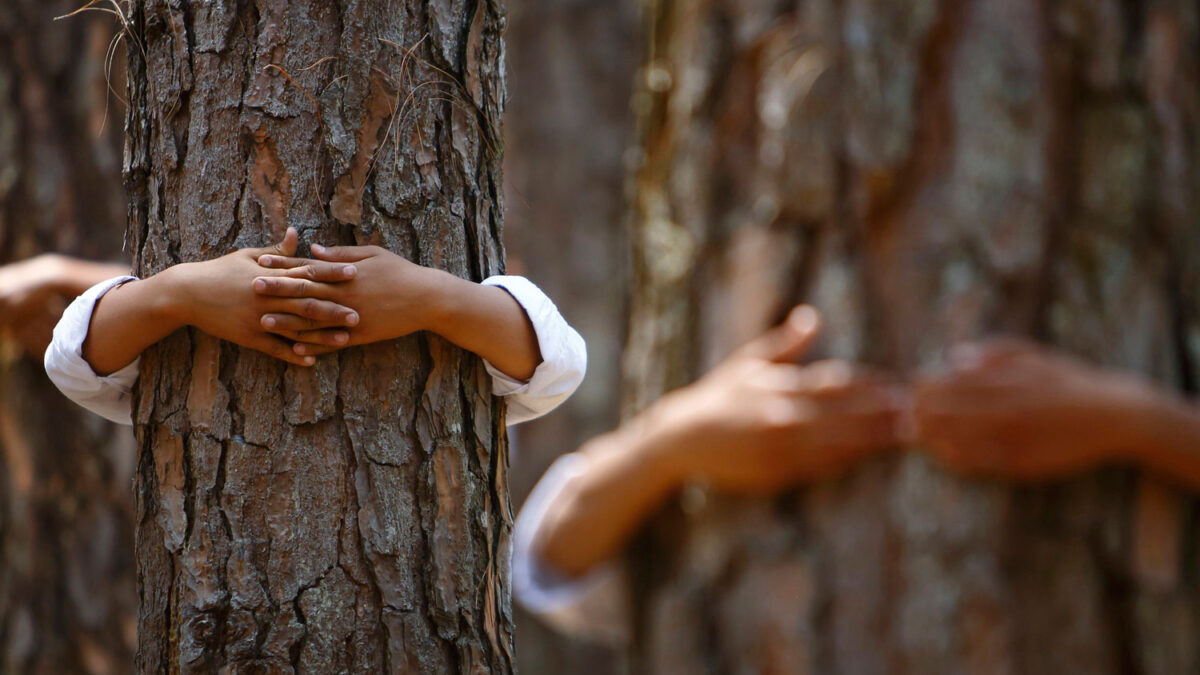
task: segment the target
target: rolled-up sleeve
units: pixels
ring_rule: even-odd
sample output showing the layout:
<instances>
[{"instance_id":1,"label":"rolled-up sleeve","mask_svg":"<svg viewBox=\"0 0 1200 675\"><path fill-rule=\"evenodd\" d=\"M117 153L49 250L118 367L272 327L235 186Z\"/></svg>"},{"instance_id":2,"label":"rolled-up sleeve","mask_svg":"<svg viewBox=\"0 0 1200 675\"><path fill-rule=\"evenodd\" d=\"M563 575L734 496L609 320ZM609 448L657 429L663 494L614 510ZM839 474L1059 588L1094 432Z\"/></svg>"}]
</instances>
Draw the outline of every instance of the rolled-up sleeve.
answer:
<instances>
[{"instance_id":1,"label":"rolled-up sleeve","mask_svg":"<svg viewBox=\"0 0 1200 675\"><path fill-rule=\"evenodd\" d=\"M129 425L131 421L131 390L138 377L140 358L110 375L104 376L97 375L82 355L83 345L86 339L95 305L103 295L115 287L137 279L131 276L123 276L106 280L85 291L68 306L54 330L52 342L45 352L44 365L49 378L64 395L81 406L114 422Z\"/></svg>"},{"instance_id":2,"label":"rolled-up sleeve","mask_svg":"<svg viewBox=\"0 0 1200 675\"><path fill-rule=\"evenodd\" d=\"M503 288L522 306L534 329L543 360L529 380L524 382L509 377L485 361L485 365L493 380L493 394L507 398L508 424L513 425L542 416L556 408L573 394L583 380L587 362L586 348L583 338L568 324L549 297L529 280L518 276L494 276L486 279L483 284Z\"/></svg>"},{"instance_id":3,"label":"rolled-up sleeve","mask_svg":"<svg viewBox=\"0 0 1200 675\"><path fill-rule=\"evenodd\" d=\"M573 479L587 471L589 462L585 455L570 453L559 458L547 471L530 494L519 514L514 527L512 569L513 593L518 602L555 628L575 636L615 645L624 644L629 638L629 590L626 568L622 560L612 560L597 566L580 578L570 579L561 574L541 557L538 544L547 512Z\"/></svg>"}]
</instances>

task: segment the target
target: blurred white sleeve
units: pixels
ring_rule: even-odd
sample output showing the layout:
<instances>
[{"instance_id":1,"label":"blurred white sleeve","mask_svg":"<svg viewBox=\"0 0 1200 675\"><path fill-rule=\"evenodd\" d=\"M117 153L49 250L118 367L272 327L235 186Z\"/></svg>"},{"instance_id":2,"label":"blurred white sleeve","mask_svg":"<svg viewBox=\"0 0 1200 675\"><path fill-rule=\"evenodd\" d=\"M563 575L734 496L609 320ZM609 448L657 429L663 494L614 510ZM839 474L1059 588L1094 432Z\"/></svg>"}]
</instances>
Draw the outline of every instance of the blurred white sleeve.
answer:
<instances>
[{"instance_id":1,"label":"blurred white sleeve","mask_svg":"<svg viewBox=\"0 0 1200 675\"><path fill-rule=\"evenodd\" d=\"M525 607L555 628L566 633L615 645L627 644L630 634L629 585L625 566L621 560L613 560L598 566L579 579L568 579L539 557L537 544L547 510L569 482L587 471L589 462L585 456L570 452L555 461L536 485L521 510L514 526L512 574L514 597Z\"/></svg>"},{"instance_id":2,"label":"blurred white sleeve","mask_svg":"<svg viewBox=\"0 0 1200 675\"><path fill-rule=\"evenodd\" d=\"M493 276L484 280L483 284L503 288L520 304L529 318L536 334L542 358L532 377L525 383L504 374L485 361L485 367L493 379L493 394L507 398L507 421L510 426L545 415L570 397L581 383L586 371L587 356L584 340L564 319L552 301L533 283L521 276Z\"/></svg>"},{"instance_id":3,"label":"blurred white sleeve","mask_svg":"<svg viewBox=\"0 0 1200 675\"><path fill-rule=\"evenodd\" d=\"M125 367L107 376L98 376L81 354L86 339L95 305L103 295L113 288L130 281L135 281L136 277L122 276L106 280L92 287L79 296L68 306L54 330L52 341L45 353L44 363L47 374L60 391L77 404L112 421L127 425L131 424L131 390L138 377L140 357Z\"/></svg>"}]
</instances>

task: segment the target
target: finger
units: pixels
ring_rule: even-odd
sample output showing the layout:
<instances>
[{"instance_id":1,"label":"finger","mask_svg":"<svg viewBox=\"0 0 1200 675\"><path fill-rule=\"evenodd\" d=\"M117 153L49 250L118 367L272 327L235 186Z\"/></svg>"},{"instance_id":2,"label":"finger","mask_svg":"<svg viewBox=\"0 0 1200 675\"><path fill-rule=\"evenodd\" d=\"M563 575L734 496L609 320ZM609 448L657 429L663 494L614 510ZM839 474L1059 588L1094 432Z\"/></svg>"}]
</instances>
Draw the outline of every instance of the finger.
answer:
<instances>
[{"instance_id":1,"label":"finger","mask_svg":"<svg viewBox=\"0 0 1200 675\"><path fill-rule=\"evenodd\" d=\"M303 349L294 349L302 344L306 344L310 346L327 346L337 348L348 346L351 337L347 330L336 329L327 329L300 331L273 331L298 344L293 345L294 352L302 354L316 352L307 352Z\"/></svg>"},{"instance_id":2,"label":"finger","mask_svg":"<svg viewBox=\"0 0 1200 675\"><path fill-rule=\"evenodd\" d=\"M357 269L353 264L335 263L308 261L308 264L288 269L285 276L292 278L307 279L313 281L332 283L347 281L356 277Z\"/></svg>"},{"instance_id":3,"label":"finger","mask_svg":"<svg viewBox=\"0 0 1200 675\"><path fill-rule=\"evenodd\" d=\"M298 354L294 352L291 345L285 340L271 335L261 334L258 338L251 340L250 347L276 358L297 365L307 367L312 366L315 362L315 356Z\"/></svg>"},{"instance_id":4,"label":"finger","mask_svg":"<svg viewBox=\"0 0 1200 675\"><path fill-rule=\"evenodd\" d=\"M258 295L286 298L311 298L328 299L334 295L335 290L324 282L317 282L306 279L298 279L287 277L256 277L253 283L253 289Z\"/></svg>"},{"instance_id":5,"label":"finger","mask_svg":"<svg viewBox=\"0 0 1200 675\"><path fill-rule=\"evenodd\" d=\"M320 355L340 350L347 346L346 344L337 344L333 345L323 344L317 344L302 342L298 342L293 345L293 349L297 354L308 355Z\"/></svg>"},{"instance_id":6,"label":"finger","mask_svg":"<svg viewBox=\"0 0 1200 675\"><path fill-rule=\"evenodd\" d=\"M820 317L816 310L809 305L799 305L791 311L784 322L742 347L738 352L743 355L778 362L786 362L798 360L811 346L816 339L820 329Z\"/></svg>"},{"instance_id":7,"label":"finger","mask_svg":"<svg viewBox=\"0 0 1200 675\"><path fill-rule=\"evenodd\" d=\"M314 327L352 327L358 324L360 317L356 311L333 302L311 298L279 299L273 301L264 317L270 315L289 314L315 321Z\"/></svg>"},{"instance_id":8,"label":"finger","mask_svg":"<svg viewBox=\"0 0 1200 675\"><path fill-rule=\"evenodd\" d=\"M301 267L314 261L308 259L271 253L265 253L256 258L259 265L265 267L275 269L287 269Z\"/></svg>"},{"instance_id":9,"label":"finger","mask_svg":"<svg viewBox=\"0 0 1200 675\"><path fill-rule=\"evenodd\" d=\"M295 343L291 348L296 354L322 354L350 346L350 335L348 330L326 329L324 330L306 330L295 334Z\"/></svg>"},{"instance_id":10,"label":"finger","mask_svg":"<svg viewBox=\"0 0 1200 675\"><path fill-rule=\"evenodd\" d=\"M356 262L374 255L374 246L339 246L327 247L317 244L312 244L310 249L314 257L329 262Z\"/></svg>"},{"instance_id":11,"label":"finger","mask_svg":"<svg viewBox=\"0 0 1200 675\"><path fill-rule=\"evenodd\" d=\"M294 314L284 313L269 313L262 316L260 320L261 326L267 331L295 340L293 336L299 332L344 327L345 323L344 319L340 319L333 322L322 322Z\"/></svg>"},{"instance_id":12,"label":"finger","mask_svg":"<svg viewBox=\"0 0 1200 675\"><path fill-rule=\"evenodd\" d=\"M272 246L272 250L279 255L286 256L291 256L295 254L298 246L298 231L292 227L288 227L282 241Z\"/></svg>"}]
</instances>

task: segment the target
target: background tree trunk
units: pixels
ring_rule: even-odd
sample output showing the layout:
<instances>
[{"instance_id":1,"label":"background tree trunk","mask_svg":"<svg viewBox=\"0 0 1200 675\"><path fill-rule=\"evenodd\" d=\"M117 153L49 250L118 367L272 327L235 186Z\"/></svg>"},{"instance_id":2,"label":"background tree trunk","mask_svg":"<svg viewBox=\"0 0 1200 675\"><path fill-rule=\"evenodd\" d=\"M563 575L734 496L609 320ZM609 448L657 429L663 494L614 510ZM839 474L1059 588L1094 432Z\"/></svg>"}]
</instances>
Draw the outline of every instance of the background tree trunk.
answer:
<instances>
[{"instance_id":1,"label":"background tree trunk","mask_svg":"<svg viewBox=\"0 0 1200 675\"><path fill-rule=\"evenodd\" d=\"M14 341L0 342L0 616L0 671L16 673L126 673L131 669L135 635L132 502L133 442L128 430L111 425L67 401L47 379L39 359L25 355ZM119 173L121 124L118 117L104 121L109 102L103 64L114 30L111 20L96 16L55 23L51 20L78 7L71 1L7 0L0 5L0 261L8 264L48 250L95 259L116 259L120 249L124 204ZM119 67L114 86L122 87ZM114 99L110 113L120 115Z\"/></svg>"},{"instance_id":2,"label":"background tree trunk","mask_svg":"<svg viewBox=\"0 0 1200 675\"><path fill-rule=\"evenodd\" d=\"M145 353L136 400L140 672L211 672L219 667L276 672L511 672L513 659L507 559L510 524L502 405L490 396L490 380L478 359L426 334L345 351L306 371L191 331L182 331ZM299 228L303 243L378 243L412 260L476 280L502 271L499 119L503 108L503 8L497 3L259 1L200 3L145 0L133 3L126 183L130 194L130 235L139 274L277 240L288 224Z\"/></svg>"},{"instance_id":3,"label":"background tree trunk","mask_svg":"<svg viewBox=\"0 0 1200 675\"><path fill-rule=\"evenodd\" d=\"M529 276L552 297L569 322L586 338L589 362L587 376L578 392L553 414L511 429L513 503L517 508L553 459L616 425L618 416L619 358L625 315L626 242L625 238L624 157L632 141L632 116L629 103L640 54L640 10L637 0L509 0L508 73L510 100L505 121L506 238L509 270ZM617 652L556 633L517 608L516 641L519 666L524 673L590 675L615 672Z\"/></svg>"},{"instance_id":4,"label":"background tree trunk","mask_svg":"<svg viewBox=\"0 0 1200 675\"><path fill-rule=\"evenodd\" d=\"M644 159L636 177L632 330L625 357L626 405L631 411L690 379L803 300L817 304L827 317L826 355L859 359L909 375L939 363L952 342L1001 332L1039 338L1106 365L1133 369L1166 385L1193 392L1196 384L1200 125L1200 19L1196 3L1050 0L880 1L656 0L648 1L649 55L636 100ZM734 502L690 489L637 549L638 663L641 672L1054 673L1180 673L1200 670L1197 500L1151 477L1116 468L1044 486L1016 487L950 478L917 454L875 460L843 480L804 489L770 502Z\"/></svg>"}]
</instances>

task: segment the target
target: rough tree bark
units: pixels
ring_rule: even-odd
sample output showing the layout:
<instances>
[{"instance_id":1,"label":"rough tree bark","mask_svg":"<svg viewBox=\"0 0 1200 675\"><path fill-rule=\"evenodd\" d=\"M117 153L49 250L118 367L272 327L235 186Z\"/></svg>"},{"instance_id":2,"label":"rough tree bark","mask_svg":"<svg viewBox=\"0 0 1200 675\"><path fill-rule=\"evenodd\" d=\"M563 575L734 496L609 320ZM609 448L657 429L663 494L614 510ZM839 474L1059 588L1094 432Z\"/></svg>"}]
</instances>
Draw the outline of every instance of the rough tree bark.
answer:
<instances>
[{"instance_id":1,"label":"rough tree bark","mask_svg":"<svg viewBox=\"0 0 1200 675\"><path fill-rule=\"evenodd\" d=\"M131 669L135 635L135 608L131 482L134 452L131 434L71 404L48 382L39 359L24 355L13 341L0 344L0 605L0 671L17 673L124 673ZM119 253L125 204L120 183L120 120L104 121L108 92L102 64L113 32L112 22L99 17L54 23L53 18L79 6L71 1L9 0L0 6L0 261L8 263L49 250L96 259L114 259Z\"/></svg>"},{"instance_id":2,"label":"rough tree bark","mask_svg":"<svg viewBox=\"0 0 1200 675\"><path fill-rule=\"evenodd\" d=\"M1200 351L1197 292L1200 192L1200 20L1196 3L1039 0L810 1L654 0L648 2L649 52L638 95L643 162L636 176L634 215L634 305L624 371L627 410L636 410L670 387L684 383L802 299L816 303L828 318L826 354L862 360L906 374L937 364L952 341L1002 332L1039 338L1103 364L1133 369L1170 387L1194 392ZM1045 486L1017 487L949 478L917 454L873 461L843 480L802 490L769 503L729 502L694 489L655 523L636 555L637 661L641 672L1054 673L1180 673L1200 670L1197 500L1153 477L1115 468Z\"/></svg>"},{"instance_id":3,"label":"rough tree bark","mask_svg":"<svg viewBox=\"0 0 1200 675\"><path fill-rule=\"evenodd\" d=\"M138 669L142 672L471 672L513 671L507 555L510 526L503 410L478 359L424 334L336 354L305 371L187 330L147 351L133 408L138 440L136 553L140 596ZM417 262L477 280L502 270L499 127L504 98L503 7L497 2L287 1L194 3L142 0L132 3L126 183L130 196L130 237L138 273L151 274L177 262L216 257L238 247L264 245L295 225L305 243L378 243Z\"/></svg>"}]
</instances>

